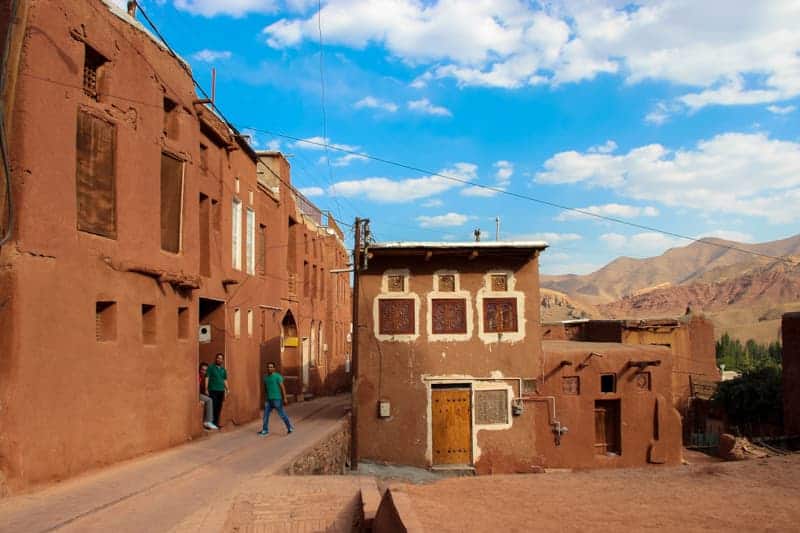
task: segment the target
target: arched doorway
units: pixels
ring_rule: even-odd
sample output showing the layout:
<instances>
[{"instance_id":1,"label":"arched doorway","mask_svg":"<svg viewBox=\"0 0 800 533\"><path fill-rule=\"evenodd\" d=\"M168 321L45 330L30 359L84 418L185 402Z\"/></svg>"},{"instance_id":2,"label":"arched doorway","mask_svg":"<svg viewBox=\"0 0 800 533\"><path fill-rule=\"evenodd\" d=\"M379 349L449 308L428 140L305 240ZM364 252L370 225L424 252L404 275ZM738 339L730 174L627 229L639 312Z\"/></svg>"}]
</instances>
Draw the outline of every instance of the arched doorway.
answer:
<instances>
[{"instance_id":1,"label":"arched doorway","mask_svg":"<svg viewBox=\"0 0 800 533\"><path fill-rule=\"evenodd\" d=\"M282 321L281 334L281 372L284 377L286 383L287 393L294 394L296 398L302 397L302 384L300 381L300 375L302 371L302 362L300 359L300 340L298 334L297 324L291 311L287 311Z\"/></svg>"}]
</instances>

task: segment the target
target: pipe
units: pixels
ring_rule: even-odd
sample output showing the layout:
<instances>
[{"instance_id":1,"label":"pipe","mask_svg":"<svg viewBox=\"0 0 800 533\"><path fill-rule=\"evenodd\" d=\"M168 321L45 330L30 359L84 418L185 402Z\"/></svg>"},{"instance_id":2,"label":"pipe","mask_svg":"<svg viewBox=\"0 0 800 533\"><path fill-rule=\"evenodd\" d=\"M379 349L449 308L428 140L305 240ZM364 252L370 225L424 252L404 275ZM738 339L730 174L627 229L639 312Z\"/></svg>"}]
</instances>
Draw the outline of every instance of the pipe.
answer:
<instances>
[{"instance_id":1,"label":"pipe","mask_svg":"<svg viewBox=\"0 0 800 533\"><path fill-rule=\"evenodd\" d=\"M263 305L259 305L260 308L267 309L275 311L281 311L283 308L275 306L265 305L261 304Z\"/></svg>"}]
</instances>

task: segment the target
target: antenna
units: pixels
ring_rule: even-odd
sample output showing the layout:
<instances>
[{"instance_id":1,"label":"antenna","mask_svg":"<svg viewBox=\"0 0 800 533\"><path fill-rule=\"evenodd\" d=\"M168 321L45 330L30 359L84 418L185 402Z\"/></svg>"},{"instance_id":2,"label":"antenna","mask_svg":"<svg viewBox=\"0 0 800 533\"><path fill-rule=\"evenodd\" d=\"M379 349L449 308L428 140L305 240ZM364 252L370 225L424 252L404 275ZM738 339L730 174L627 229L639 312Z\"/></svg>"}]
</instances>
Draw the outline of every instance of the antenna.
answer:
<instances>
[{"instance_id":1,"label":"antenna","mask_svg":"<svg viewBox=\"0 0 800 533\"><path fill-rule=\"evenodd\" d=\"M494 240L499 241L500 239L500 224L501 220L499 216L497 216L496 218L495 216L496 230L496 239Z\"/></svg>"},{"instance_id":2,"label":"antenna","mask_svg":"<svg viewBox=\"0 0 800 533\"><path fill-rule=\"evenodd\" d=\"M481 238L481 231L479 228L475 228L474 232L473 233L475 240L475 242L480 242Z\"/></svg>"}]
</instances>

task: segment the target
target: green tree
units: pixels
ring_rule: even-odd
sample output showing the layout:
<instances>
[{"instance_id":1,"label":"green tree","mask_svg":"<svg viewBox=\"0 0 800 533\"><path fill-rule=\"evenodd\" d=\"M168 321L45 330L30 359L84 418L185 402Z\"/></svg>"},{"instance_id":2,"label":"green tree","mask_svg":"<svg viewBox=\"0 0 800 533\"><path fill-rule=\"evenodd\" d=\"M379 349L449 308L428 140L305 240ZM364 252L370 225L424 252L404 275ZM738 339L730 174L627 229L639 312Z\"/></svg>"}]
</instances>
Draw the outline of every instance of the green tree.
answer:
<instances>
[{"instance_id":1,"label":"green tree","mask_svg":"<svg viewBox=\"0 0 800 533\"><path fill-rule=\"evenodd\" d=\"M773 362L765 360L759 365L755 365L745 369L741 376L732 380L720 382L716 392L712 399L714 405L724 410L727 416L729 425L737 427L740 432L747 436L756 436L764 424L778 426L782 425L782 397L781 366Z\"/></svg>"}]
</instances>

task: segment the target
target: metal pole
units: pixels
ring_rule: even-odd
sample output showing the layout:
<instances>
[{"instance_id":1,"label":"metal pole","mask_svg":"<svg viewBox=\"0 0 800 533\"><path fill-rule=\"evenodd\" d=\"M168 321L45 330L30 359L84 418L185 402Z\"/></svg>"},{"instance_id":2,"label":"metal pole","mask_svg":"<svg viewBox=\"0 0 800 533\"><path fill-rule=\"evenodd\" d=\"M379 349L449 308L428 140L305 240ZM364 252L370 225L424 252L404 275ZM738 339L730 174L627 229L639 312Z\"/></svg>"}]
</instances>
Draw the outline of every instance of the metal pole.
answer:
<instances>
[{"instance_id":1,"label":"metal pole","mask_svg":"<svg viewBox=\"0 0 800 533\"><path fill-rule=\"evenodd\" d=\"M352 380L351 393L351 441L350 468L354 471L358 469L358 451L357 428L359 364L358 350L359 326L359 304L358 300L359 290L359 275L362 265L362 219L357 217L354 224L353 270L354 271L353 290L351 300L352 312L351 361Z\"/></svg>"},{"instance_id":2,"label":"metal pole","mask_svg":"<svg viewBox=\"0 0 800 533\"><path fill-rule=\"evenodd\" d=\"M498 215L495 219L496 225L496 241L499 241L500 231L500 218Z\"/></svg>"}]
</instances>

